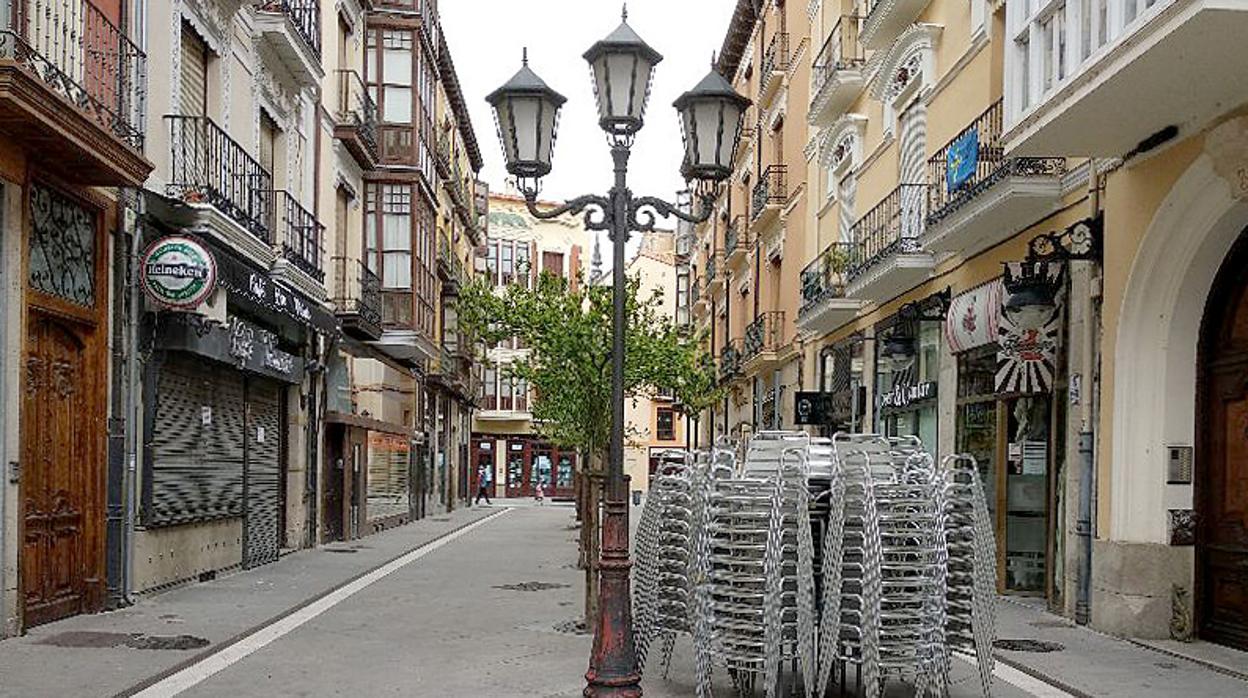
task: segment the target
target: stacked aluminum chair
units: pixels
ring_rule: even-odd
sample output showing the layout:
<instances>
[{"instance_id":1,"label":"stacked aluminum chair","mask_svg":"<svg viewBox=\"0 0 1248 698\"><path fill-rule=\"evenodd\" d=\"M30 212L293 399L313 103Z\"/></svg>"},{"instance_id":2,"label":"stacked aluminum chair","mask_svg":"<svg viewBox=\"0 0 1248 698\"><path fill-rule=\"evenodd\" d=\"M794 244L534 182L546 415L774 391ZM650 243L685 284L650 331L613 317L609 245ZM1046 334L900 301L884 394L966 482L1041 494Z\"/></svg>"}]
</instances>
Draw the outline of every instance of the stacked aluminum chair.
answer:
<instances>
[{"instance_id":1,"label":"stacked aluminum chair","mask_svg":"<svg viewBox=\"0 0 1248 698\"><path fill-rule=\"evenodd\" d=\"M884 679L892 676L913 678L917 695L942 694L948 685L948 659L944 638L946 598L945 570L947 562L944 525L944 484L917 439L889 439L871 435L837 436L834 440L839 477L833 479L830 514L823 549L823 606L816 691L825 691L838 665L844 682L846 663L858 666L859 680L868 698L880 696Z\"/></svg>"},{"instance_id":2,"label":"stacked aluminum chair","mask_svg":"<svg viewBox=\"0 0 1248 698\"><path fill-rule=\"evenodd\" d=\"M655 641L661 641L661 658L665 676L677 634L692 634L691 589L689 576L693 547L693 519L695 468L694 459L683 451L669 451L660 455L660 464L652 482L638 525L636 544L637 557L634 569L634 601L635 639L640 670L644 669L650 649Z\"/></svg>"},{"instance_id":3,"label":"stacked aluminum chair","mask_svg":"<svg viewBox=\"0 0 1248 698\"><path fill-rule=\"evenodd\" d=\"M947 639L949 649L961 651L974 655L977 661L983 694L990 697L993 666L992 647L995 637L996 547L985 495L975 459L968 455L944 457L941 464L941 476L943 480L945 513L945 531L949 553L947 587L948 624Z\"/></svg>"},{"instance_id":4,"label":"stacked aluminum chair","mask_svg":"<svg viewBox=\"0 0 1248 698\"><path fill-rule=\"evenodd\" d=\"M761 676L767 697L777 695L783 662L801 664L808 677L813 668L813 579L810 566L812 556L806 484L805 444L775 440L760 452L753 447L761 441L757 436L750 446L752 455L732 473L724 472L729 460L712 454L712 465L698 487L701 517L696 546L694 582L698 597L695 637L698 653L697 691L700 698L711 695L711 660L727 667L740 693L751 692ZM813 694L813 686L807 681L807 695Z\"/></svg>"}]
</instances>

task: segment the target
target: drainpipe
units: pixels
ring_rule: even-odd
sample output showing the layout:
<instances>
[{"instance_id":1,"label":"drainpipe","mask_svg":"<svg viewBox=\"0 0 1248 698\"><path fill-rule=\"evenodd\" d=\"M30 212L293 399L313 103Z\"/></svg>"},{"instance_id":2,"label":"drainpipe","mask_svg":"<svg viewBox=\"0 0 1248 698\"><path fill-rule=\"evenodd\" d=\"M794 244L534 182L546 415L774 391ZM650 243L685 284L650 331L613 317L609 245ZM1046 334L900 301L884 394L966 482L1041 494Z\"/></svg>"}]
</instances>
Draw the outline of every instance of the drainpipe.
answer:
<instances>
[{"instance_id":1,"label":"drainpipe","mask_svg":"<svg viewBox=\"0 0 1248 698\"><path fill-rule=\"evenodd\" d=\"M128 278L130 291L126 335L128 354L126 358L126 382L124 414L127 421L124 470L122 481L124 504L122 587L126 606L133 603L133 586L134 536L138 496L137 459L144 422L138 397L141 387L139 375L144 371L140 354L140 321L144 297L140 289L140 267L138 260L143 244L143 226L136 225L130 241ZM145 211L145 200L139 191L137 200L136 219L141 220Z\"/></svg>"},{"instance_id":2,"label":"drainpipe","mask_svg":"<svg viewBox=\"0 0 1248 698\"><path fill-rule=\"evenodd\" d=\"M1078 400L1080 431L1078 439L1079 490L1076 529L1078 549L1078 583L1076 593L1075 619L1078 624L1085 625L1090 622L1091 608L1092 545L1093 502L1095 483L1094 424L1095 414L1093 395L1095 388L1095 339L1099 325L1092 296L1095 270L1093 262L1081 262L1087 277L1081 275L1080 294L1071 300L1080 304L1083 324L1080 340L1080 374L1084 385ZM1100 213L1099 176L1095 160L1089 162L1089 214L1094 217Z\"/></svg>"}]
</instances>

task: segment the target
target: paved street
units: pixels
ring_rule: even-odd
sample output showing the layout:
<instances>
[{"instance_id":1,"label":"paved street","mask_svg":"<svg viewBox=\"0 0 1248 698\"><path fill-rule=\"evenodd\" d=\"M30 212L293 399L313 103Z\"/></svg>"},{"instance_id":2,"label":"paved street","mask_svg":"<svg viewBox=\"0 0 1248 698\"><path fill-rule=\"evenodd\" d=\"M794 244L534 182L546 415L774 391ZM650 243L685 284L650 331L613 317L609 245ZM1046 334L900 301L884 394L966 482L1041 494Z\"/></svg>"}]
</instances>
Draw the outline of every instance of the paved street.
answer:
<instances>
[{"instance_id":1,"label":"paved street","mask_svg":"<svg viewBox=\"0 0 1248 698\"><path fill-rule=\"evenodd\" d=\"M477 508L391 530L352 545L294 554L271 566L152 598L118 613L82 617L35 629L26 637L0 643L0 696L138 696L531 696L579 696L590 638L557 629L578 616L581 573L575 569L575 531L569 506ZM1071 627L1018 604L1002 603L1001 636L1060 640L1068 650L1045 655L1010 655L1030 672L1060 677L1068 690L1057 689L1009 666L999 664L992 696L1003 698L1030 696L1244 696L1248 684L1190 663ZM207 647L188 650L137 650L114 640L113 646L77 648L54 645L135 635L190 635L213 643ZM680 639L668 681L652 675L645 680L646 696L692 697L690 642ZM958 661L952 697L980 695L969 665ZM721 670L717 695L732 695ZM909 695L904 686L892 685L888 695Z\"/></svg>"}]
</instances>

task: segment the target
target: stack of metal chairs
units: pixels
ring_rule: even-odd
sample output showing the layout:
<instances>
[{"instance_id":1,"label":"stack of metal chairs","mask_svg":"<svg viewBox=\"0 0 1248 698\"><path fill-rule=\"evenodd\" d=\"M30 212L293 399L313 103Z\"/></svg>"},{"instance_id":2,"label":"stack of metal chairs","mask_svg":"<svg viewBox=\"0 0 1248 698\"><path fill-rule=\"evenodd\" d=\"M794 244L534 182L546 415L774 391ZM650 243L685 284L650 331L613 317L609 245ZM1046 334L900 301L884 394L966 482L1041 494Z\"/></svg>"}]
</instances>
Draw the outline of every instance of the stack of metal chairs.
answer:
<instances>
[{"instance_id":1,"label":"stack of metal chairs","mask_svg":"<svg viewBox=\"0 0 1248 698\"><path fill-rule=\"evenodd\" d=\"M828 440L794 432L760 432L741 450L726 440L694 457L680 455L664 460L653 482L638 529L634 592L638 650L643 663L654 642L661 641L665 675L676 635L690 633L694 642L697 696L710 697L713 667L726 667L738 692L752 694L760 681L767 697L788 693L824 696L834 682L847 687L851 668L862 696L878 698L889 679L910 682L918 696L947 694L952 651L975 655L985 696L990 695L995 593L995 545L979 473L970 456L952 456L936 465L917 439L840 434Z\"/></svg>"},{"instance_id":2,"label":"stack of metal chairs","mask_svg":"<svg viewBox=\"0 0 1248 698\"><path fill-rule=\"evenodd\" d=\"M661 454L639 521L636 537L636 557L633 571L635 640L640 670L644 668L650 649L659 641L661 663L666 677L676 637L680 634L691 635L693 614L691 610L692 590L689 575L693 549L695 462L693 457L682 451L669 451Z\"/></svg>"}]
</instances>

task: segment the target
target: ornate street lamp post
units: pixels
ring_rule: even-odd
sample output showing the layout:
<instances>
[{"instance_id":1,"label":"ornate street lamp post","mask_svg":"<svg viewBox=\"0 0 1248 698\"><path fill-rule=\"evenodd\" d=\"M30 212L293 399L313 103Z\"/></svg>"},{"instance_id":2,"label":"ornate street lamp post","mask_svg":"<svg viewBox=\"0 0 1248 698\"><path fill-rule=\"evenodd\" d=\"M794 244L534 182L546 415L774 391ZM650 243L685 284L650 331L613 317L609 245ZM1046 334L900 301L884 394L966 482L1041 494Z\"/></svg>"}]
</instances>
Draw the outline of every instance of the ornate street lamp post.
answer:
<instances>
[{"instance_id":1,"label":"ornate street lamp post","mask_svg":"<svg viewBox=\"0 0 1248 698\"><path fill-rule=\"evenodd\" d=\"M613 244L612 425L602 532L598 617L584 696L641 696L631 617L628 494L623 469L625 324L626 320L625 244L631 232L652 231L660 217L673 216L695 224L708 220L719 184L732 173L731 159L740 135L742 118L751 101L739 95L714 68L699 84L676 100L685 146L682 175L697 182L701 200L698 212L686 213L660 198L634 197L627 185L627 166L635 134L642 128L653 72L662 57L642 40L627 23L626 11L620 26L583 55L590 65L601 127L607 135L614 163L615 184L606 196L588 195L577 197L549 212L536 207L539 179L550 172L560 106L566 101L528 68L527 51L521 69L509 81L486 98L494 110L508 172L516 178L532 215L540 219L584 213L586 230L606 230Z\"/></svg>"}]
</instances>

